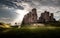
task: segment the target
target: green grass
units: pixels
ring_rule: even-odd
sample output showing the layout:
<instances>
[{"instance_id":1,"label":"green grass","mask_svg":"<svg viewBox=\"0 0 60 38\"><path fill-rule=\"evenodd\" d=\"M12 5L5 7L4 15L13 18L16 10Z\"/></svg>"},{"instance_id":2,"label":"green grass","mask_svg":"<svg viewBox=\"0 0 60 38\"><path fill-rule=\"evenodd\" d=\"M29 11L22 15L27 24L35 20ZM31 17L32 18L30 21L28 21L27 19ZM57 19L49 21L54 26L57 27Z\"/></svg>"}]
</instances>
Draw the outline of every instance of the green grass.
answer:
<instances>
[{"instance_id":1,"label":"green grass","mask_svg":"<svg viewBox=\"0 0 60 38\"><path fill-rule=\"evenodd\" d=\"M60 22L56 23L58 22L54 23L49 23L43 24L46 26L39 26L35 25L37 26L27 24L26 26L22 25L23 27L20 28L16 27L10 27L10 25L4 24L2 25L4 26L0 25L3 27L0 27L0 37L4 36L7 37L7 36L12 37L12 36L15 37L20 36L18 37L27 38L39 38L37 37L42 38L50 38L54 37L52 38L60 36Z\"/></svg>"},{"instance_id":2,"label":"green grass","mask_svg":"<svg viewBox=\"0 0 60 38\"><path fill-rule=\"evenodd\" d=\"M49 37L53 38L51 37L56 37L60 36L60 27L54 27L49 26L45 27L28 27L16 28L11 28L7 29L1 28L0 35L1 36L5 35L6 36L11 36L9 37L14 36L14 37L18 36L24 38L36 38L34 37L38 38L38 37L42 38L45 37L43 38L48 37L49 38Z\"/></svg>"}]
</instances>

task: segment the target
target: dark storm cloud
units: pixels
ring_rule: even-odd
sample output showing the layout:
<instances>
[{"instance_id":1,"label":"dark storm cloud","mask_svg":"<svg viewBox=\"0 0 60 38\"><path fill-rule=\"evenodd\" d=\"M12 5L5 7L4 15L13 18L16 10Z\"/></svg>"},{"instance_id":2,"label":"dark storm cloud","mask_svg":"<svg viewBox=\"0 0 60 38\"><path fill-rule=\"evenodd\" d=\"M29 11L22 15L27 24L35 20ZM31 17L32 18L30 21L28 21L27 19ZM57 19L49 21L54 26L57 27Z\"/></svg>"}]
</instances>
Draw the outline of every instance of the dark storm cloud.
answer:
<instances>
[{"instance_id":1,"label":"dark storm cloud","mask_svg":"<svg viewBox=\"0 0 60 38\"><path fill-rule=\"evenodd\" d=\"M60 6L60 0L0 0L0 4L1 4L11 7L17 8L24 9L24 7L20 5L17 5L17 4L18 3L22 3L22 1L25 2L33 7L42 6ZM15 3L13 2L18 2L17 3Z\"/></svg>"},{"instance_id":2,"label":"dark storm cloud","mask_svg":"<svg viewBox=\"0 0 60 38\"><path fill-rule=\"evenodd\" d=\"M8 17L12 18L15 17L16 16L16 12L15 14L13 11L6 9L0 9L0 17ZM15 15L15 16L14 16L14 15Z\"/></svg>"},{"instance_id":3,"label":"dark storm cloud","mask_svg":"<svg viewBox=\"0 0 60 38\"><path fill-rule=\"evenodd\" d=\"M24 7L20 5L17 5L17 4L18 3L22 3L22 1L25 2L33 7L42 6L60 6L60 0L0 0L0 4L2 5L2 4L7 6L17 8L24 9ZM13 2L18 2L17 3L15 3Z\"/></svg>"},{"instance_id":4,"label":"dark storm cloud","mask_svg":"<svg viewBox=\"0 0 60 38\"><path fill-rule=\"evenodd\" d=\"M18 19L17 17L19 16L19 17L23 17L18 15L18 14L16 14L16 11L17 9L26 10L29 9L28 11L30 11L30 9L29 8L37 8L38 11L37 12L41 13L41 11L44 11L44 9L48 8L47 10L49 10L51 12L51 11L57 11L60 12L60 0L0 0L0 21L6 21L6 22L9 22L10 21L10 22L13 22L15 19ZM58 17L58 18L60 17L60 13L58 13L57 14L55 13L55 16L56 18ZM40 10L42 10L40 11ZM26 9L25 9L26 8ZM15 11L15 12L14 12Z\"/></svg>"},{"instance_id":5,"label":"dark storm cloud","mask_svg":"<svg viewBox=\"0 0 60 38\"><path fill-rule=\"evenodd\" d=\"M28 3L32 6L36 5L37 3L38 6L42 5L43 6L47 6L45 5L50 6L60 6L60 0L24 0L24 2Z\"/></svg>"},{"instance_id":6,"label":"dark storm cloud","mask_svg":"<svg viewBox=\"0 0 60 38\"><path fill-rule=\"evenodd\" d=\"M14 11L14 9L9 9L5 7L3 8L4 7L0 7L0 21L9 21L7 22L12 21L17 17L17 15ZM5 20L5 18L6 18L6 19Z\"/></svg>"},{"instance_id":7,"label":"dark storm cloud","mask_svg":"<svg viewBox=\"0 0 60 38\"><path fill-rule=\"evenodd\" d=\"M60 6L60 0L43 0L39 2L43 5L55 6Z\"/></svg>"},{"instance_id":8,"label":"dark storm cloud","mask_svg":"<svg viewBox=\"0 0 60 38\"><path fill-rule=\"evenodd\" d=\"M25 9L23 7L19 5L19 6L15 3L13 3L18 1L14 0L13 1L11 0L0 0L0 5L5 5L9 7L13 7L19 9Z\"/></svg>"}]
</instances>

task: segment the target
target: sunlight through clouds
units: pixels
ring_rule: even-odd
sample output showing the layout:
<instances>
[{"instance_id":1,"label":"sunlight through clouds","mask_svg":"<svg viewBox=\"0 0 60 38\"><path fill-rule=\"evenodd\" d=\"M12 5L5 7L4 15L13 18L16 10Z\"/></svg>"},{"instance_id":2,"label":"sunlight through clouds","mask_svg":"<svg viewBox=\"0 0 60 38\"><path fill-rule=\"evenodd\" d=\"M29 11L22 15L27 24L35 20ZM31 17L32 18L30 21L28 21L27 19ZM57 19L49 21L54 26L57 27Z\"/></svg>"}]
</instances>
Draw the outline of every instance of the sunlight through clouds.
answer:
<instances>
[{"instance_id":1,"label":"sunlight through clouds","mask_svg":"<svg viewBox=\"0 0 60 38\"><path fill-rule=\"evenodd\" d=\"M3 19L10 18L8 20L4 20L5 23L7 21L11 23L14 24L16 21L17 23L21 23L25 14L25 15L30 12L29 11L31 11L32 8L36 8L37 9L38 18L42 12L46 11L46 10L49 11L50 13L54 13L54 18L58 19L59 20L60 19L60 0L0 0L0 19L2 19L1 21L3 21ZM5 17L7 17L5 18ZM59 12L58 11L59 11ZM2 18L1 17L2 17ZM4 18L3 18L4 17ZM3 18L3 19L2 18ZM10 20L9 20L10 19Z\"/></svg>"},{"instance_id":2,"label":"sunlight through clouds","mask_svg":"<svg viewBox=\"0 0 60 38\"><path fill-rule=\"evenodd\" d=\"M15 20L14 18L13 25L16 21L16 23L20 23L20 25L22 21L25 14L29 13L28 12L27 10L22 10L18 9L14 12L16 12L16 14L18 14L16 18Z\"/></svg>"}]
</instances>

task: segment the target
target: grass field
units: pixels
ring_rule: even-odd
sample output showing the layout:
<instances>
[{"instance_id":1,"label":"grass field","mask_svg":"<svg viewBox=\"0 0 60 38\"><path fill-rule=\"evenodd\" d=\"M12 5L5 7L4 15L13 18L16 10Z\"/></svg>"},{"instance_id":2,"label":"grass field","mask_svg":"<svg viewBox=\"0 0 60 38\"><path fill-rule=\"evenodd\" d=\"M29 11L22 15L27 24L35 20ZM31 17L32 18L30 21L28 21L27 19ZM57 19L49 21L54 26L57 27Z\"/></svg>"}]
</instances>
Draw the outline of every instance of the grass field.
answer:
<instances>
[{"instance_id":1,"label":"grass field","mask_svg":"<svg viewBox=\"0 0 60 38\"><path fill-rule=\"evenodd\" d=\"M13 37L19 37L17 36L24 38L50 38L54 37L52 38L60 36L60 27L49 26L45 27L46 26L42 27L38 27L26 26L28 27L23 27L19 28L15 27L17 28L0 28L0 36L3 36L8 37L6 36Z\"/></svg>"}]
</instances>

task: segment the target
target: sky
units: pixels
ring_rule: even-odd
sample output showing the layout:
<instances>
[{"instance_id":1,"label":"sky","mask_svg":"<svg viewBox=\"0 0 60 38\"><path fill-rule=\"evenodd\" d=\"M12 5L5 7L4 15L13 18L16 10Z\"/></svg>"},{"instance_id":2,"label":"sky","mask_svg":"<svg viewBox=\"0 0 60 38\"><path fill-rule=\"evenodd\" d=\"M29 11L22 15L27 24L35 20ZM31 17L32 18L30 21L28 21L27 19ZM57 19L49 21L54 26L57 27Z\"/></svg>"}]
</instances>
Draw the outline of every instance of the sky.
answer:
<instances>
[{"instance_id":1,"label":"sky","mask_svg":"<svg viewBox=\"0 0 60 38\"><path fill-rule=\"evenodd\" d=\"M40 14L46 10L52 13L54 13L54 17L57 21L58 20L60 19L60 0L0 0L0 22L2 22L14 24L16 22L20 24L21 24L24 16L25 15L28 13L29 13L29 10L30 12L32 8L36 8L37 10L38 18L40 15Z\"/></svg>"}]
</instances>

